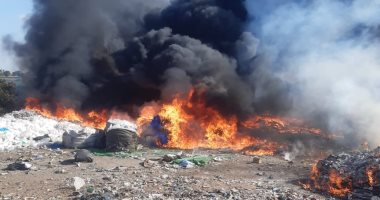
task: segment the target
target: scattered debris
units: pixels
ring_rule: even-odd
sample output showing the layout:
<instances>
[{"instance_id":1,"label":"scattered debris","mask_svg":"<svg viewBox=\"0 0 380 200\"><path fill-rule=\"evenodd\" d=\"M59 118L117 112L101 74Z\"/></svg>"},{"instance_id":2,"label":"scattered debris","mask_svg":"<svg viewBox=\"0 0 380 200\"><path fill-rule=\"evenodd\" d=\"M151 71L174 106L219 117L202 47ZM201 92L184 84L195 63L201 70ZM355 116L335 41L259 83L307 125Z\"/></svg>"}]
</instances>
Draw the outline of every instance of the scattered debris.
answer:
<instances>
[{"instance_id":1,"label":"scattered debris","mask_svg":"<svg viewBox=\"0 0 380 200\"><path fill-rule=\"evenodd\" d=\"M284 160L290 162L295 158L292 158L291 153L287 152L285 153L284 154Z\"/></svg>"},{"instance_id":2,"label":"scattered debris","mask_svg":"<svg viewBox=\"0 0 380 200\"><path fill-rule=\"evenodd\" d=\"M180 166L183 168L194 168L195 166L196 165L192 162L185 159L184 160L180 160L178 164Z\"/></svg>"},{"instance_id":3,"label":"scattered debris","mask_svg":"<svg viewBox=\"0 0 380 200\"><path fill-rule=\"evenodd\" d=\"M65 174L68 172L64 169L60 169L54 172L57 174Z\"/></svg>"},{"instance_id":4,"label":"scattered debris","mask_svg":"<svg viewBox=\"0 0 380 200\"><path fill-rule=\"evenodd\" d=\"M218 156L214 158L213 157L213 161L218 162L222 162L224 159L222 157Z\"/></svg>"},{"instance_id":5,"label":"scattered debris","mask_svg":"<svg viewBox=\"0 0 380 200\"><path fill-rule=\"evenodd\" d=\"M74 157L75 162L93 162L93 160L91 152L87 150L83 149L76 151L76 153Z\"/></svg>"},{"instance_id":6,"label":"scattered debris","mask_svg":"<svg viewBox=\"0 0 380 200\"><path fill-rule=\"evenodd\" d=\"M152 167L158 166L158 162L156 161L152 161L154 160L145 159L147 160L143 160L145 161L141 163L142 166L146 168L154 168Z\"/></svg>"},{"instance_id":7,"label":"scattered debris","mask_svg":"<svg viewBox=\"0 0 380 200\"><path fill-rule=\"evenodd\" d=\"M12 171L23 170L30 170L32 168L32 164L31 164L27 162L17 161L17 162L10 164L7 166L6 170Z\"/></svg>"},{"instance_id":8,"label":"scattered debris","mask_svg":"<svg viewBox=\"0 0 380 200\"><path fill-rule=\"evenodd\" d=\"M252 158L252 163L257 164L261 164L262 161L261 161L260 157L256 156L255 156L253 157Z\"/></svg>"},{"instance_id":9,"label":"scattered debris","mask_svg":"<svg viewBox=\"0 0 380 200\"><path fill-rule=\"evenodd\" d=\"M201 156L195 156L183 158L177 159L173 161L175 164L179 164L180 166L180 163L184 161L188 161L198 166L204 166L208 164L209 162L213 160L213 157L211 156L205 156L199 155Z\"/></svg>"},{"instance_id":10,"label":"scattered debris","mask_svg":"<svg viewBox=\"0 0 380 200\"><path fill-rule=\"evenodd\" d=\"M177 159L181 159L181 157L177 155L173 154L167 154L163 156L163 161L167 162L171 162Z\"/></svg>"}]
</instances>

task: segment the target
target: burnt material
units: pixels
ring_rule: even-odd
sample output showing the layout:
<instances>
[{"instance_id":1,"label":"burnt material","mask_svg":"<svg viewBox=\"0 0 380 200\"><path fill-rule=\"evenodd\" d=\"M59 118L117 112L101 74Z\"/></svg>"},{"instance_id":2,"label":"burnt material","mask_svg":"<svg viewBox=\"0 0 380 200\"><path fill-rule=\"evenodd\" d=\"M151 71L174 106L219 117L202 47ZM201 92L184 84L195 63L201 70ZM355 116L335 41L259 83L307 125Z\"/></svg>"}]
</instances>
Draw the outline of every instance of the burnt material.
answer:
<instances>
[{"instance_id":1,"label":"burnt material","mask_svg":"<svg viewBox=\"0 0 380 200\"><path fill-rule=\"evenodd\" d=\"M106 150L109 151L127 151L132 152L136 150L137 149L138 141L138 137L136 133L132 131L125 129L110 129L106 134Z\"/></svg>"},{"instance_id":2,"label":"burnt material","mask_svg":"<svg viewBox=\"0 0 380 200\"><path fill-rule=\"evenodd\" d=\"M348 154L344 153L337 155L332 155L325 159L320 161L313 167L311 175L311 186L316 189L344 199L370 199L374 196L380 196L380 147L372 151L356 152Z\"/></svg>"}]
</instances>

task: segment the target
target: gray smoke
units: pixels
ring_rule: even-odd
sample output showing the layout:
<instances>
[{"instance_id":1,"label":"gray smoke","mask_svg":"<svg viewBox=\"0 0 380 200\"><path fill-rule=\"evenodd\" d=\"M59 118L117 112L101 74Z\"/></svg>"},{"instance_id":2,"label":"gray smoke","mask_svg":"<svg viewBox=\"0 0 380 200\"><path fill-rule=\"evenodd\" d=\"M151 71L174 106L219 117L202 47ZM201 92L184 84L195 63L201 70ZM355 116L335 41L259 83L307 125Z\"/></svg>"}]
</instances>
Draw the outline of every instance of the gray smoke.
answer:
<instances>
[{"instance_id":1,"label":"gray smoke","mask_svg":"<svg viewBox=\"0 0 380 200\"><path fill-rule=\"evenodd\" d=\"M265 57L265 71L269 72L270 77L280 78L289 88L287 93L291 100L291 106L290 113L311 119L315 122L325 126L329 131L337 133L344 133L351 142L354 135L359 141L364 139L375 145L380 145L380 140L378 124L380 120L380 62L379 58L380 48L379 38L380 12L380 2L376 0L362 1L358 0L336 1L325 0L317 1L288 1L284 2L259 0L246 2L251 14L255 20L250 24L248 29L253 32L258 39L260 44L258 52ZM254 78L254 82L265 82L269 76Z\"/></svg>"}]
</instances>

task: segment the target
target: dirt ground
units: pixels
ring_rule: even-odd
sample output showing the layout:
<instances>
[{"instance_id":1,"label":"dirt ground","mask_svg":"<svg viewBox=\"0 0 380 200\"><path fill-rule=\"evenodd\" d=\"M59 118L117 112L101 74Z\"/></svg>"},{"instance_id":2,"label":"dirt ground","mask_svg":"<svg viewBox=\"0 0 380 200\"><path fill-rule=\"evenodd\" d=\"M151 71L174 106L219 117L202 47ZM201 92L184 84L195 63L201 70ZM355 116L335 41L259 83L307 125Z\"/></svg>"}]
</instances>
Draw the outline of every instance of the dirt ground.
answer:
<instances>
[{"instance_id":1,"label":"dirt ground","mask_svg":"<svg viewBox=\"0 0 380 200\"><path fill-rule=\"evenodd\" d=\"M170 153L175 154L179 152L175 150L145 149L133 154L121 156L94 156L93 163L74 163L69 161L73 158L73 150L27 149L23 149L12 152L0 152L0 199L144 199L314 199L334 199L331 197L325 196L302 189L298 184L299 179L307 178L311 165L316 161L305 159L289 162L278 156L265 156L259 157L261 163L252 163L253 157L234 153L224 153L220 151L195 151L185 152L189 155L212 155L215 159L205 166L184 169L177 165L159 161L164 155ZM23 171L8 171L4 168L18 160L29 161L33 166L31 170ZM79 177L85 180L85 185L76 192L73 186L73 177ZM145 166L141 164L145 159L151 160Z\"/></svg>"}]
</instances>

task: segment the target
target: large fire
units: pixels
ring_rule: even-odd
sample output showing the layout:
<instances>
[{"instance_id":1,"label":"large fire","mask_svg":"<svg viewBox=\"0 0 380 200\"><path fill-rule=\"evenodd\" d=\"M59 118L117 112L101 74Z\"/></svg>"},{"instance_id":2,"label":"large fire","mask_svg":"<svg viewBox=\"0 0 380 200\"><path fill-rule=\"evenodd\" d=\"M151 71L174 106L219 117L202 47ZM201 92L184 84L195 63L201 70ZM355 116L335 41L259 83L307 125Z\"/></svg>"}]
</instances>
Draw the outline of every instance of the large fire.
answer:
<instances>
[{"instance_id":1,"label":"large fire","mask_svg":"<svg viewBox=\"0 0 380 200\"><path fill-rule=\"evenodd\" d=\"M108 117L108 112L105 110L98 112L97 111L79 112L72 108L68 108L60 104L56 104L54 109L50 109L47 107L42 105L39 99L28 97L26 101L25 109L34 111L46 117L53 118L75 122L82 124L84 126L92 127L102 129L106 126L106 124Z\"/></svg>"},{"instance_id":2,"label":"large fire","mask_svg":"<svg viewBox=\"0 0 380 200\"><path fill-rule=\"evenodd\" d=\"M139 137L144 137L148 132L150 135L157 136L155 140L155 145L166 148L191 149L197 148L220 149L224 148L243 152L248 155L272 155L282 145L275 142L257 138L248 133L250 130L257 129L269 128L279 133L295 134L306 133L321 135L320 129L307 128L301 120L284 118L268 115L254 116L244 121L239 121L236 116L224 116L216 109L206 105L202 97L197 94L194 89L185 98L178 95L169 103L151 103L146 105L141 108L139 117L135 120L131 119L129 115L125 115L121 112L110 112L106 110L99 111L79 112L72 108L68 108L58 104L55 105L53 110L51 107L43 106L39 100L34 98L26 98L26 109L35 111L47 117L61 119L79 123L83 125L101 129L105 127L107 120L113 117L128 116L128 120L136 121L137 127Z\"/></svg>"},{"instance_id":3,"label":"large fire","mask_svg":"<svg viewBox=\"0 0 380 200\"><path fill-rule=\"evenodd\" d=\"M193 90L185 97L176 96L171 102L159 105L155 104L149 104L144 106L141 110L140 116L136 121L139 128L139 135L142 136L147 132L160 135L156 141L156 145L168 148L190 149L199 148L217 149L226 148L238 151L243 150L244 153L250 155L272 155L282 145L275 142L257 138L248 133L249 130L268 128L276 130L279 133L298 134L302 133L321 134L320 129L307 128L301 120L293 119L287 119L270 115L254 116L245 121L239 121L236 116L224 116L217 110L205 104L203 99L193 95L198 95ZM152 130L152 119L156 118L157 125L155 130ZM247 129L243 132L239 127Z\"/></svg>"}]
</instances>

